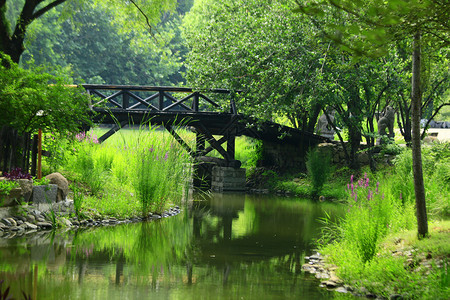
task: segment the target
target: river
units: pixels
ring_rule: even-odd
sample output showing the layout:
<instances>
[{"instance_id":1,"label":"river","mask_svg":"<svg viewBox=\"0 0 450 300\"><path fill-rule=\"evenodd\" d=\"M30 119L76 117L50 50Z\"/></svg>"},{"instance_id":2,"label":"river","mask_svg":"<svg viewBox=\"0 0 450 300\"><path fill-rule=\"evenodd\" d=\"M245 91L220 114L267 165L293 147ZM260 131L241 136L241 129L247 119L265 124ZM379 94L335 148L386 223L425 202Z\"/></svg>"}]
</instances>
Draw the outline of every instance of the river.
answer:
<instances>
[{"instance_id":1,"label":"river","mask_svg":"<svg viewBox=\"0 0 450 300\"><path fill-rule=\"evenodd\" d=\"M338 205L328 203L313 203L308 200L265 195L225 194L200 195L182 207L182 211L179 215L155 221L85 229L35 233L15 238L0 238L0 280L4 280L2 291L9 285L15 299L22 299L22 291L31 296L36 295L38 299L245 299L329 299L335 297L334 293L318 287L320 281L300 270L306 256L313 254L314 240L320 235L322 223L318 220L328 214L337 218L343 211Z\"/></svg>"}]
</instances>

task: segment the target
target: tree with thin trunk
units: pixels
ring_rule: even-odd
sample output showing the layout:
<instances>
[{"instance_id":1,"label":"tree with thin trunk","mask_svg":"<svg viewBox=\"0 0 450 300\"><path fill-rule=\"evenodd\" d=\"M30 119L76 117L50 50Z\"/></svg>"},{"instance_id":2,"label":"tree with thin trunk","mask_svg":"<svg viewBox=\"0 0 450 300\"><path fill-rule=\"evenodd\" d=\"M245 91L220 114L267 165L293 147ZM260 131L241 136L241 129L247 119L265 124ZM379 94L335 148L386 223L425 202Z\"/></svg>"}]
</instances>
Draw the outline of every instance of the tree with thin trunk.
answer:
<instances>
[{"instance_id":1,"label":"tree with thin trunk","mask_svg":"<svg viewBox=\"0 0 450 300\"><path fill-rule=\"evenodd\" d=\"M427 237L428 233L425 193L422 168L420 123L422 102L420 73L421 69L421 50L425 38L428 45L438 48L448 48L450 44L450 6L447 0L413 0L409 1L393 0L388 1L376 0L370 2L359 0L331 0L323 1L309 0L301 1L297 0L298 11L310 16L327 37L341 45L344 49L358 56L359 55L379 57L385 55L390 47L408 38L412 40L412 91L411 95L412 125L412 152L414 176L414 184L416 203L416 213L419 238ZM330 18L329 14L333 14L335 18Z\"/></svg>"}]
</instances>

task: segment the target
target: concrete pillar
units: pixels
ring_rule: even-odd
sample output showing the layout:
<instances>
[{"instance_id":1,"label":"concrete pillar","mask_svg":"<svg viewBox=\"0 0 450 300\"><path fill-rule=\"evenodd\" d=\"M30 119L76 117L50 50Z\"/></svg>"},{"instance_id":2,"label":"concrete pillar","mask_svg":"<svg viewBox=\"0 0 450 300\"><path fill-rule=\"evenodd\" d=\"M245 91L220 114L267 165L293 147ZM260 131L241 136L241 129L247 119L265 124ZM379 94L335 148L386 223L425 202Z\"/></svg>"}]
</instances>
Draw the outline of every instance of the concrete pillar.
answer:
<instances>
[{"instance_id":1,"label":"concrete pillar","mask_svg":"<svg viewBox=\"0 0 450 300\"><path fill-rule=\"evenodd\" d=\"M212 169L212 178L211 189L216 192L239 191L245 191L246 169L244 168L238 168L215 166Z\"/></svg>"}]
</instances>

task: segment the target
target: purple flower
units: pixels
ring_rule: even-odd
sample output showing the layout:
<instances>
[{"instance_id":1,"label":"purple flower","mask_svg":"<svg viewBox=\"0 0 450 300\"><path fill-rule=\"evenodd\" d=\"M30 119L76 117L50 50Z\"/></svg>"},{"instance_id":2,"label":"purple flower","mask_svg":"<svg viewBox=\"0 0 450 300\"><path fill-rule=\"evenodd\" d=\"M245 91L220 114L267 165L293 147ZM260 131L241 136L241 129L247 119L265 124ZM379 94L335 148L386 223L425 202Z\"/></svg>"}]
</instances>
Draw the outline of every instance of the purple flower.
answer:
<instances>
[{"instance_id":1,"label":"purple flower","mask_svg":"<svg viewBox=\"0 0 450 300\"><path fill-rule=\"evenodd\" d=\"M168 150L165 154L164 159L166 161L167 161L169 153Z\"/></svg>"},{"instance_id":2,"label":"purple flower","mask_svg":"<svg viewBox=\"0 0 450 300\"><path fill-rule=\"evenodd\" d=\"M372 191L369 190L367 196L367 200L370 201L371 200L373 195Z\"/></svg>"},{"instance_id":3,"label":"purple flower","mask_svg":"<svg viewBox=\"0 0 450 300\"><path fill-rule=\"evenodd\" d=\"M84 140L86 136L86 133L84 132L81 132L77 133L75 137L76 137L76 139L80 142Z\"/></svg>"},{"instance_id":4,"label":"purple flower","mask_svg":"<svg viewBox=\"0 0 450 300\"><path fill-rule=\"evenodd\" d=\"M98 135L93 134L91 137L92 142L96 144L99 144L99 142L97 136Z\"/></svg>"},{"instance_id":5,"label":"purple flower","mask_svg":"<svg viewBox=\"0 0 450 300\"><path fill-rule=\"evenodd\" d=\"M377 182L376 187L376 194L378 194L379 188L379 182Z\"/></svg>"},{"instance_id":6,"label":"purple flower","mask_svg":"<svg viewBox=\"0 0 450 300\"><path fill-rule=\"evenodd\" d=\"M351 183L353 183L354 175L351 175L351 179L350 177Z\"/></svg>"}]
</instances>

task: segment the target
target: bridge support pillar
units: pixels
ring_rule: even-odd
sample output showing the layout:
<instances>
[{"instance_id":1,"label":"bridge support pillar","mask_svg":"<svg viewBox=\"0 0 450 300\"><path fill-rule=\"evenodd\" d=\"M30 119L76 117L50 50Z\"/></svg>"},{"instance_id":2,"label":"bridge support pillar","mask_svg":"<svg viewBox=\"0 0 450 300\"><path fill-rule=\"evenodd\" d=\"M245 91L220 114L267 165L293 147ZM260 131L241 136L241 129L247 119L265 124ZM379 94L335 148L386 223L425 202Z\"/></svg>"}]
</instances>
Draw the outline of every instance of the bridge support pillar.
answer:
<instances>
[{"instance_id":1,"label":"bridge support pillar","mask_svg":"<svg viewBox=\"0 0 450 300\"><path fill-rule=\"evenodd\" d=\"M216 192L239 191L245 191L246 173L246 168L237 168L229 167L215 166L212 168L211 189Z\"/></svg>"}]
</instances>

